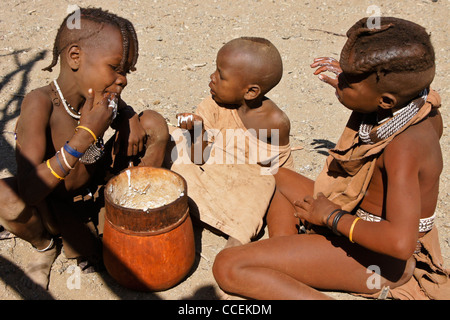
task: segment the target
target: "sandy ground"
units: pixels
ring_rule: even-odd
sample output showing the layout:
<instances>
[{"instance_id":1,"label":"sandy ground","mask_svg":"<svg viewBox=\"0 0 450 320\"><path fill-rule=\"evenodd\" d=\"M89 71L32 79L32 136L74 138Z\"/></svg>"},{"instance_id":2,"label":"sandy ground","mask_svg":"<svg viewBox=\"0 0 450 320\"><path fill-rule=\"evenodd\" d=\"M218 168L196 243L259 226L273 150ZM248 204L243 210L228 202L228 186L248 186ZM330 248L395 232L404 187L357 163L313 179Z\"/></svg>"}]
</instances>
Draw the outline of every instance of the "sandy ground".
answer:
<instances>
[{"instance_id":1,"label":"sandy ground","mask_svg":"<svg viewBox=\"0 0 450 320\"><path fill-rule=\"evenodd\" d=\"M51 52L55 35L69 5L98 6L130 19L134 23L140 42L140 56L137 66L138 71L129 75L127 88L122 97L138 111L148 108L158 111L174 124L177 112L190 112L208 93L209 76L214 70L217 50L226 42L238 36L259 36L268 38L277 46L284 60L284 73L282 82L268 94L291 118L291 146L303 146L302 150L294 151L295 167L298 172L314 179L322 168L327 149L333 146L339 136L349 114L337 101L332 90L313 76L309 65L316 56L338 57L345 40L344 34L349 27L360 18L368 15L367 10L370 5L377 5L382 15L399 17L412 20L426 27L431 34L436 52L437 73L433 86L442 96L445 130L441 142L443 149L444 163L436 222L440 229L441 248L448 267L450 256L450 220L448 216L450 201L450 159L447 103L450 99L449 61L450 57L449 24L450 2L446 0L434 2L428 0L384 1L349 0L331 1L327 0L293 1L286 0L186 1L177 0L163 1L77 1L45 0L23 1L3 0L0 16L0 125L2 132L0 139L0 178L15 174L13 130L23 96L32 89L48 83L57 76L58 68L52 73L40 71L51 62ZM187 279L170 290L154 293L145 293L128 290L116 284L106 272L82 274L79 283L74 282L74 262L67 259L61 254L52 267L49 291L35 291L31 296L22 290L19 281L31 250L28 244L19 239L0 240L0 299L18 300L29 299L218 299L217 286L212 276L211 269L215 256L224 247L225 239L201 228L196 228L197 252L195 265ZM333 297L346 300L355 298L345 293L328 293Z\"/></svg>"}]
</instances>

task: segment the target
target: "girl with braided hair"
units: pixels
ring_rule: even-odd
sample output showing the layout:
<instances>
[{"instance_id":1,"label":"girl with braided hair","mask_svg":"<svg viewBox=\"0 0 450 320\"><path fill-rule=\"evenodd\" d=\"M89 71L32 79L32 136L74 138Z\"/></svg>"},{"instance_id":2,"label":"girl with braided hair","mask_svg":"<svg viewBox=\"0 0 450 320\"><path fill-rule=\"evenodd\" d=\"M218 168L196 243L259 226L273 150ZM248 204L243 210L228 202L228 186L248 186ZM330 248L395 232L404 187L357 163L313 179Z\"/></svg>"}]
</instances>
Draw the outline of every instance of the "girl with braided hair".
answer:
<instances>
[{"instance_id":1,"label":"girl with braided hair","mask_svg":"<svg viewBox=\"0 0 450 320\"><path fill-rule=\"evenodd\" d=\"M16 127L16 149L17 175L0 181L0 224L17 236L27 241L36 249L31 262L25 271L25 284L30 287L39 285L47 289L50 269L58 251L57 236L61 235L66 258L76 258L84 271L90 271L101 262L101 247L97 231L99 210L102 206L102 193L97 187L105 184L107 178L125 168L131 160L136 165L161 166L164 158L165 148L169 136L165 118L150 109L138 115L120 97L127 84L127 73L134 71L138 56L138 43L134 27L130 21L103 10L95 8L81 8L80 13L80 29L67 24L70 14L66 17L58 30L54 45L52 62L45 70L50 71L60 61L60 73L54 81L27 94L21 106L21 112ZM110 125L116 133L104 144L102 138Z\"/></svg>"},{"instance_id":2,"label":"girl with braided hair","mask_svg":"<svg viewBox=\"0 0 450 320\"><path fill-rule=\"evenodd\" d=\"M439 95L429 87L435 75L434 52L429 36L421 26L407 20L381 17L380 29L367 28L367 18L358 21L347 33L348 39L342 51L340 61L330 58L317 58L312 65L320 79L333 87L340 102L353 112L335 148L331 150L323 170L315 182L295 172L281 168L276 175L276 189L267 217L270 238L242 246L225 249L217 255L213 269L214 275L222 290L235 294L258 299L326 299L330 297L317 290L334 290L401 299L450 299L449 271L444 268L434 220L443 161L439 142L443 128L442 118L437 108L441 105ZM307 230L298 235L298 224L303 224ZM337 79L325 75L326 70L336 73Z\"/></svg>"}]
</instances>

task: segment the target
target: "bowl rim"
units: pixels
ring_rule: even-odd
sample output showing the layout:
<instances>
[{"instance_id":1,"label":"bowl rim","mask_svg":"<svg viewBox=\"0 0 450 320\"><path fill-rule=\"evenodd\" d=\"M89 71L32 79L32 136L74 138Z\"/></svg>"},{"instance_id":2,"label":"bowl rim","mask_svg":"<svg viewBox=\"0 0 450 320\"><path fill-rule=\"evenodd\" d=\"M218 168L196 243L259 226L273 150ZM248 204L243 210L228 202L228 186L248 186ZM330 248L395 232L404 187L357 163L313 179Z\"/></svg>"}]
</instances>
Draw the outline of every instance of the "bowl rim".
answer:
<instances>
[{"instance_id":1,"label":"bowl rim","mask_svg":"<svg viewBox=\"0 0 450 320\"><path fill-rule=\"evenodd\" d=\"M160 167L140 166L130 167L122 170L118 174L113 177L109 179L105 186L104 191L105 203L108 199L108 204L116 208L120 209L124 209L128 210L132 212L143 212L147 213L159 211L187 198L187 183L184 177L178 173L169 169ZM155 208L150 208L145 210L143 209L130 208L118 205L113 200L108 190L109 187L118 176L125 173L128 170L139 170L143 168L154 170L165 171L175 175L182 181L184 190L183 195L179 197L173 201L165 205Z\"/></svg>"}]
</instances>

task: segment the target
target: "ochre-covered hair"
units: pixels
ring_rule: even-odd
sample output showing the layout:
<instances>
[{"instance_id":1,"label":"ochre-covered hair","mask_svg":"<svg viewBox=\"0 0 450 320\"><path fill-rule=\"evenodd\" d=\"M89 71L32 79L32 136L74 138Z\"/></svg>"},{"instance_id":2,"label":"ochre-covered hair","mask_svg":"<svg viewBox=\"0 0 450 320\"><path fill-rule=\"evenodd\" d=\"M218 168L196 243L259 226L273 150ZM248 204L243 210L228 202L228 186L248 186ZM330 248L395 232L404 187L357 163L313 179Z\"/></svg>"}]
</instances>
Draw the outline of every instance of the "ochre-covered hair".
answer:
<instances>
[{"instance_id":1,"label":"ochre-covered hair","mask_svg":"<svg viewBox=\"0 0 450 320\"><path fill-rule=\"evenodd\" d=\"M342 70L347 73L355 74L374 73L405 72L423 71L427 70L435 65L435 53L429 35L423 27L410 21L392 17L380 17L380 24L379 28L367 28L367 22L368 18L364 18L359 21L348 30L347 35L348 39L341 52L340 63Z\"/></svg>"},{"instance_id":2,"label":"ochre-covered hair","mask_svg":"<svg viewBox=\"0 0 450 320\"><path fill-rule=\"evenodd\" d=\"M128 57L130 49L130 42L134 45L135 50L130 68L130 71L136 71L135 65L138 58L138 42L136 33L133 24L128 20L106 11L99 8L80 8L80 17L82 21L87 20L99 25L95 28L87 26L83 26L83 21L80 29L75 28L69 29L67 26L67 20L73 13L69 14L63 21L58 31L54 42L53 53L53 59L51 64L42 70L51 72L53 67L57 64L59 56L64 49L71 44L80 41L87 41L87 38L95 42L95 36L101 32L104 24L108 24L117 27L121 32L123 47L123 54L120 67L123 69Z\"/></svg>"}]
</instances>

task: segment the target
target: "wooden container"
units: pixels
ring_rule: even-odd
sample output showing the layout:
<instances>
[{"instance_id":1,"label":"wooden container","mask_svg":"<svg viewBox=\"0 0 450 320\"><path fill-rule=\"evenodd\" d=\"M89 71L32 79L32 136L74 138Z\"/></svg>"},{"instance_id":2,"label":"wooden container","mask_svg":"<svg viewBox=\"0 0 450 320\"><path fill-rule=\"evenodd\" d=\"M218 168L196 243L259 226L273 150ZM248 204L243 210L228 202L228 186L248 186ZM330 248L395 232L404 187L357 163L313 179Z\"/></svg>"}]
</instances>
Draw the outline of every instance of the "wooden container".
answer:
<instances>
[{"instance_id":1,"label":"wooden container","mask_svg":"<svg viewBox=\"0 0 450 320\"><path fill-rule=\"evenodd\" d=\"M133 167L125 170L108 182L105 189L105 223L103 237L103 255L105 267L112 278L125 287L135 290L144 291L161 291L172 287L178 283L185 277L192 267L195 259L195 249L193 229L189 213L186 181L179 174L163 168L141 167ZM150 199L152 194L156 201ZM164 197L162 202L156 203Z\"/></svg>"}]
</instances>

